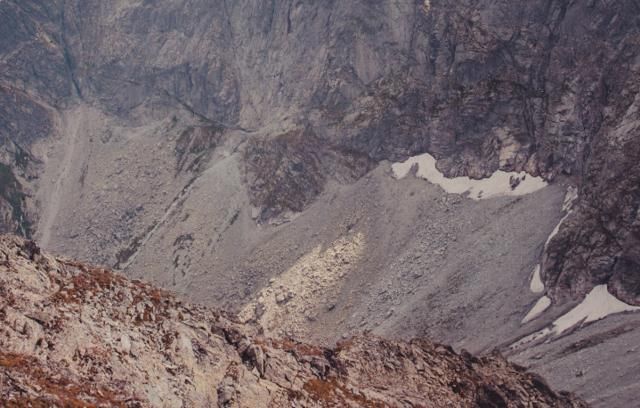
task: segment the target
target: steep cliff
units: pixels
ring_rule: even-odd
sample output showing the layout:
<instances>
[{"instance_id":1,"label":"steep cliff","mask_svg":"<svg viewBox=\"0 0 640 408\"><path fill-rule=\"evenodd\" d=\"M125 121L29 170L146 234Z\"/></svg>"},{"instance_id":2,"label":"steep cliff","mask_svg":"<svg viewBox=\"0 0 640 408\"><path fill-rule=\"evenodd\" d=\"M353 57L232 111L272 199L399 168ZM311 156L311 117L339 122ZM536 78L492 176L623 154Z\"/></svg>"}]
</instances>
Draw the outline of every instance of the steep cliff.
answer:
<instances>
[{"instance_id":1,"label":"steep cliff","mask_svg":"<svg viewBox=\"0 0 640 408\"><path fill-rule=\"evenodd\" d=\"M249 199L262 222L306 209L330 182L352 183L382 160L397 160L428 151L439 159L438 166L447 175L487 176L497 169L524 170L546 178L567 177L580 188L578 204L547 249L542 276L555 302L579 298L595 285L609 282L618 297L630 303L638 303L638 212L636 126L638 9L635 1L606 2L534 1L523 5L508 1L305 2L291 1L190 2L167 0L152 4L142 1L4 1L2 2L1 82L2 136L6 139L2 163L15 168L9 154L31 159L31 148L38 140L69 135L69 126L86 116L86 109L98 110L99 116L81 131L82 149L70 156L72 169L63 174L89 183L76 195L62 184L62 203L15 181L9 171L3 182L3 229L27 233L40 216L40 236L67 229L55 220L66 217L85 228L94 220L108 228L109 233L69 231L57 238L66 250L88 239L92 247L81 256L101 255L100 262L127 264L127 254L137 251L146 231L155 227L163 211L204 167L184 166L185 155L205 163L211 160L211 151L228 143L233 152L238 147ZM164 156L175 150L176 159L157 185L171 183L166 197L152 197L152 189L136 186L137 200L127 191L110 191L123 206L107 203L113 214L92 210L103 203L102 188L91 185L114 176L127 159L143 165L147 174L163 164L143 155L133 156L129 149L149 149L161 142ZM215 127L216 143L202 141L185 151L178 141L190 128ZM79 202L79 211L69 214L70 200ZM140 135L143 128L150 129L144 142ZM40 211L26 211L39 201ZM134 215L144 201L144 215ZM55 209L47 212L50 200Z\"/></svg>"},{"instance_id":2,"label":"steep cliff","mask_svg":"<svg viewBox=\"0 0 640 408\"><path fill-rule=\"evenodd\" d=\"M640 305L638 122L639 14L637 1L502 0L456 1L157 0L0 0L0 230L37 238L44 248L121 270L130 277L145 278L194 300L241 313L244 320L262 322L268 332L308 338L330 345L345 336L367 330L384 337L426 336L477 352L500 345L505 349L551 325L597 287L631 305ZM640 382L628 356L640 334L634 313L613 317L514 351L515 357L601 405L627 406L634 400ZM445 177L487 178L499 169L545 178L550 184L530 194L479 200L447 192L409 169L405 178L397 181L388 162L397 162L429 152Z\"/></svg>"}]
</instances>

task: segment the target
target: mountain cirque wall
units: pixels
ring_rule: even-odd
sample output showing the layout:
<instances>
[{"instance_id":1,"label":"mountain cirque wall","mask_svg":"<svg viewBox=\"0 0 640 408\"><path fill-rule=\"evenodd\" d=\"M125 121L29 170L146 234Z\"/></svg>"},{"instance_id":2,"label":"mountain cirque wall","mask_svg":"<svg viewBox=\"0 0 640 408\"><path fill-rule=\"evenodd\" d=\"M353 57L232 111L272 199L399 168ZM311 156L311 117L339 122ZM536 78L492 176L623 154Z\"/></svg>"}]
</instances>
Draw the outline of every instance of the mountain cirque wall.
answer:
<instances>
[{"instance_id":1,"label":"mountain cirque wall","mask_svg":"<svg viewBox=\"0 0 640 408\"><path fill-rule=\"evenodd\" d=\"M323 349L283 339L277 340L261 336L259 327L241 325L207 309L183 303L170 294L137 281L131 281L105 270L43 253L35 243L10 236L0 236L0 385L0 396L7 406L209 406L234 407L263 406L354 406L505 407L528 406L553 407L587 407L568 393L554 393L541 378L509 363L498 355L476 358L467 353L458 355L448 347L423 340L392 342L364 336L343 342L333 349Z\"/></svg>"},{"instance_id":2,"label":"mountain cirque wall","mask_svg":"<svg viewBox=\"0 0 640 408\"><path fill-rule=\"evenodd\" d=\"M185 159L206 164L211 151L228 142L239 152L250 202L263 222L307 208L329 181L353 182L382 160L396 161L427 151L439 159L438 166L447 176L485 177L498 169L524 171L550 179L567 176L579 187L580 197L573 211L547 248L542 275L550 296L557 302L580 297L596 285L606 283L625 303L640 304L638 206L637 96L638 92L638 4L631 0L610 3L602 1L535 0L521 4L505 0L493 1L315 2L283 0L226 2L163 0L158 2L78 0L67 1L7 0L0 4L0 118L0 136L12 143L2 143L0 161L11 168L9 188L0 189L3 230L29 233L48 203L36 197L37 188L24 173L37 174L42 164L35 147L43 138L66 135L65 119L78 106L97 110L104 118L78 136L91 145L84 157L76 158L78 180L108 178L123 164L116 162L143 128L153 128L148 141L162 144L166 156L176 155L175 169L165 169L177 196L207 166L185 166ZM90 247L82 256L113 265L122 263L145 241L139 232L152 230L171 200L144 195L142 188L110 192L115 203L127 203L127 208L110 204L88 184L60 208L80 207L64 223L52 224L69 247ZM208 127L213 139L204 139L184 150L179 141L188 129ZM114 212L88 213L82 205L93 200ZM141 157L133 159L153 169L170 162ZM73 224L84 231L63 231ZM61 216L57 210L46 218ZM144 153L148 146L134 148Z\"/></svg>"}]
</instances>

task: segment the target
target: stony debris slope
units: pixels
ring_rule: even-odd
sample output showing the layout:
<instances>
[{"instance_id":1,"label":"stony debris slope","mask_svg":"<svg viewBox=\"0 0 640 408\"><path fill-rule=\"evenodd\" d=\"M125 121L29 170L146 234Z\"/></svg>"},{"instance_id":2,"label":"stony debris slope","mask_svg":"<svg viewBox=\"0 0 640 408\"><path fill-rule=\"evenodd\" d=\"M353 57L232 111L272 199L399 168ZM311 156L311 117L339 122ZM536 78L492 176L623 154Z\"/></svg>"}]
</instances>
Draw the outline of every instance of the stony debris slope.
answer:
<instances>
[{"instance_id":1,"label":"stony debris slope","mask_svg":"<svg viewBox=\"0 0 640 408\"><path fill-rule=\"evenodd\" d=\"M539 407L585 407L584 403L567 394L553 392L541 378L509 363L498 355L476 358L467 353L458 356L451 348L426 341L392 342L364 336L343 342L333 349L323 349L284 339L276 340L264 337L259 327L242 325L219 313L183 303L170 294L137 281L131 281L111 272L42 253L35 243L10 236L1 236L0 241L0 398L9 406L55 406L192 407L221 406L228 407L279 406L308 407L318 406Z\"/></svg>"},{"instance_id":2,"label":"stony debris slope","mask_svg":"<svg viewBox=\"0 0 640 408\"><path fill-rule=\"evenodd\" d=\"M437 167L446 177L488 178L498 170L529 173L549 181L567 178L580 190L575 207L545 251L540 273L554 305L580 300L595 287L606 283L620 300L640 306L639 200L640 59L640 15L637 1L502 0L352 1L311 2L239 0L158 0L152 4L141 0L4 0L0 4L0 159L10 188L0 188L0 230L36 237L45 247L127 271L141 271L133 262L144 258L158 230L174 236L161 250L180 252L178 283L190 284L202 269L195 263L205 257L189 250L186 239L175 240L194 218L175 218L178 208L199 190L213 198L194 206L192 215L216 219L215 231L205 241L215 243L241 215L252 213L259 222L284 222L330 193L332 183L348 184L361 179L384 160L396 162L429 152L437 161ZM160 261L150 266L157 271L167 263Z\"/></svg>"}]
</instances>

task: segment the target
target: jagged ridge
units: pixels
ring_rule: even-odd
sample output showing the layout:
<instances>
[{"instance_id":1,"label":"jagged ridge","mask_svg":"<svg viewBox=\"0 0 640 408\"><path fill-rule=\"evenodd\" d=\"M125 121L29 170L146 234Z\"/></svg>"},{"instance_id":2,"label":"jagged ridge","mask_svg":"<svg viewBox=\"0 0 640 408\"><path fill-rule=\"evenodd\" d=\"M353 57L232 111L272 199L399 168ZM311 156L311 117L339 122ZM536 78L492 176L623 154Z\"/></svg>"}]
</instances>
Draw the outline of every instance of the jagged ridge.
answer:
<instances>
[{"instance_id":1,"label":"jagged ridge","mask_svg":"<svg viewBox=\"0 0 640 408\"><path fill-rule=\"evenodd\" d=\"M205 308L186 304L170 294L138 281L131 281L109 271L43 253L35 243L10 236L0 236L0 365L1 397L8 406L201 406L362 406L497 407L526 406L583 407L587 405L567 393L554 393L541 378L509 363L498 355L476 358L467 353L457 354L449 347L422 340L395 342L364 336L346 341L330 350L283 339L264 338L259 327L237 324L232 318Z\"/></svg>"}]
</instances>

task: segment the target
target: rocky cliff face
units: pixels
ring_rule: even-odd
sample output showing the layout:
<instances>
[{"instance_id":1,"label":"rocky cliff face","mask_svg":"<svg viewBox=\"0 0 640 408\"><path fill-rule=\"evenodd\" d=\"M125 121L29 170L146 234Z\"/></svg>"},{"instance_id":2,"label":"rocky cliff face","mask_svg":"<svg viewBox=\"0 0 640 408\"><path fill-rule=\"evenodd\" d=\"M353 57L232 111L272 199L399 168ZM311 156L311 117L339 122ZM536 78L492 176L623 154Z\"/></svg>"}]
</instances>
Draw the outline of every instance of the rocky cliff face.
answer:
<instances>
[{"instance_id":1,"label":"rocky cliff face","mask_svg":"<svg viewBox=\"0 0 640 408\"><path fill-rule=\"evenodd\" d=\"M638 6L634 1L606 2L533 1L523 5L508 1L323 2L288 1L192 2L165 0L153 5L142 1L3 1L0 88L3 148L2 217L4 230L28 232L34 229L47 245L51 228L65 235L52 237L67 249L89 241L89 250L77 253L110 264L126 265L161 219L161 212L183 197L179 195L207 166L185 166L186 160L209 163L220 145L240 154L241 178L259 221L276 220L307 208L331 182L349 183L361 177L382 160L398 160L424 151L434 154L446 175L487 176L497 169L521 170L550 179L567 176L581 191L576 207L548 247L542 273L550 295L558 302L578 298L595 285L609 282L619 298L638 304L638 202L637 135ZM68 136L89 108L100 113L72 141L80 151L63 153L71 169L58 175L84 184L78 193L69 193L69 184L46 181L65 192L58 198L45 187L35 188L19 174L20 163L37 173L39 139ZM148 175L162 165L170 167L154 187L134 186L137 198L102 184L104 179L133 184L118 173L126 162L140 164ZM189 129L214 128L215 140L184 141ZM167 160L158 162L130 151L161 149ZM100 195L106 188L115 197L113 204ZM105 205L113 211L108 214L90 208ZM164 198L152 195L168 183ZM76 203L78 211L69 212L67 199ZM106 235L90 229L99 223ZM50 160L50 169L61 167Z\"/></svg>"},{"instance_id":2,"label":"rocky cliff face","mask_svg":"<svg viewBox=\"0 0 640 408\"><path fill-rule=\"evenodd\" d=\"M639 6L632 0L614 2L553 0L432 1L170 0L5 0L0 2L0 230L36 237L43 247L119 270L180 292L187 298L222 307L264 324L268 332L294 334L331 344L346 335L369 329L384 337L424 335L475 351L513 342L540 329L568 311L598 284L628 303L639 304L637 95ZM618 367L634 363L618 351L635 342L637 330L611 327L617 321L636 328L633 314L616 317L519 352L558 382L605 406L633 404L639 375L631 369L621 381ZM436 157L438 169L448 176L486 177L497 169L521 171L546 178L552 184L534 194L475 202L410 176L395 181L388 164L426 151ZM568 186L577 186L578 196L550 242L544 243L562 217L562 198ZM522 322L544 294L552 305L539 318ZM530 283L537 263L543 280L532 293ZM571 353L558 353L562 343Z\"/></svg>"},{"instance_id":3,"label":"rocky cliff face","mask_svg":"<svg viewBox=\"0 0 640 408\"><path fill-rule=\"evenodd\" d=\"M182 302L169 293L137 281L131 281L106 270L45 254L33 242L0 235L0 348L0 395L7 406L209 406L232 407L267 406L356 406L505 407L528 406L559 407L587 407L571 395L552 391L541 378L507 362L498 355L476 358L466 352L459 356L448 347L423 340L404 342L385 341L369 336L347 340L332 349L324 349L288 340L263 337L259 327L241 325L218 313Z\"/></svg>"}]
</instances>

